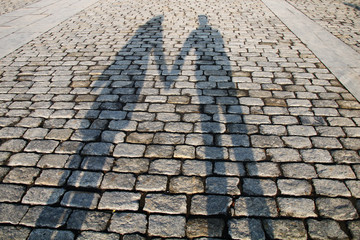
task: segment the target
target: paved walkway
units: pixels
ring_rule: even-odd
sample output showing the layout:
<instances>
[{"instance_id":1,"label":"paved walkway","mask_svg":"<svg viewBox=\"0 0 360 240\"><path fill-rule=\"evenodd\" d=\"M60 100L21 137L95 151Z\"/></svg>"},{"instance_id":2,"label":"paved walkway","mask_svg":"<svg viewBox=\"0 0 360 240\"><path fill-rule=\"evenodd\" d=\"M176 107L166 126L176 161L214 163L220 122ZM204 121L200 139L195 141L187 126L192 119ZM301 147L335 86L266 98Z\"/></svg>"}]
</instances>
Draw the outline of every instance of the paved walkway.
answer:
<instances>
[{"instance_id":1,"label":"paved walkway","mask_svg":"<svg viewBox=\"0 0 360 240\"><path fill-rule=\"evenodd\" d=\"M291 14L302 15L284 1L261 0L247 1L123 0L99 0L86 8L80 6L64 19L48 26L0 58L0 239L294 239L360 239L360 104L352 87L347 86L327 62L328 49L324 48L325 58L313 49L313 44L297 29L302 21L294 25L286 19ZM334 40L337 47L349 50L355 57L349 63L347 55L332 60L355 72L349 82L356 85L359 80L356 49L343 47L342 41ZM69 8L70 1L57 1L49 10L56 19L62 8ZM345 5L346 11L358 11L353 6ZM8 16L25 10L19 9L1 16ZM28 24L24 25L47 24L44 20ZM24 7L29 10L43 1ZM31 26L21 26L23 33ZM317 37L323 39L323 28ZM4 35L1 41L11 39ZM310 33L314 28L307 26Z\"/></svg>"}]
</instances>

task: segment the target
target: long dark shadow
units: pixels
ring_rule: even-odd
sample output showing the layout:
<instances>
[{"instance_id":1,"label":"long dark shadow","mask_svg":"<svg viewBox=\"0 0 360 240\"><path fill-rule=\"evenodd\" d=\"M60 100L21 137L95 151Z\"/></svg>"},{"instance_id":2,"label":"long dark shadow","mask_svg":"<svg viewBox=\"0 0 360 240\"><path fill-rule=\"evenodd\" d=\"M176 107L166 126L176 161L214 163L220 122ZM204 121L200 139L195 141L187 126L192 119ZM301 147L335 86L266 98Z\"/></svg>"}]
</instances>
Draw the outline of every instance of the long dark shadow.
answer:
<instances>
[{"instance_id":1,"label":"long dark shadow","mask_svg":"<svg viewBox=\"0 0 360 240\"><path fill-rule=\"evenodd\" d=\"M344 6L345 5L355 8L355 9L360 11L360 6L359 5L346 2L344 2Z\"/></svg>"},{"instance_id":2,"label":"long dark shadow","mask_svg":"<svg viewBox=\"0 0 360 240\"><path fill-rule=\"evenodd\" d=\"M140 93L145 84L150 54L158 67L160 80L165 80L159 67L164 65L162 24L163 16L159 15L153 18L138 28L134 35L117 54L113 63L88 87L91 91L90 95L94 96L94 102L80 102L78 107L84 111L79 119L78 128L74 132L69 141L64 142L56 151L71 155L66 165L73 171L64 186L65 191L63 197L59 199L59 192L53 193L44 207L38 206L32 207L23 220L23 224L31 225L33 220L34 227L57 228L65 226L66 229L78 231L85 222L89 226L89 219L111 218L111 213L84 211L96 209L102 193L106 190L99 184L107 177L106 172L110 171L115 163L113 152L117 143L123 142L125 135L122 131L132 128L130 121L138 103L143 101ZM65 239L69 237L58 231L52 231L45 229L36 229L30 235L30 239L39 239L39 235L44 239ZM89 230L105 230L106 224L100 227L93 223ZM70 210L73 206L77 210ZM169 87L171 83L163 86ZM124 189L129 188L124 185Z\"/></svg>"},{"instance_id":3,"label":"long dark shadow","mask_svg":"<svg viewBox=\"0 0 360 240\"><path fill-rule=\"evenodd\" d=\"M271 217L270 213L260 180L256 178L250 178L251 188L256 189L255 194L247 192L239 192L244 189L243 184L248 183L243 180L246 174L244 163L249 162L254 162L255 158L252 153L246 124L242 124L242 110L238 100L239 94L236 85L232 80L233 75L230 60L226 52L223 38L220 32L209 25L207 16L199 15L198 19L199 25L189 36L183 45L181 52L175 62L175 66L181 69L187 56L194 50L196 58L196 85L199 101L200 122L194 129L202 134L204 146L197 148L197 158L214 161L214 174L206 179L205 195L201 199L206 202L206 212L208 223L208 237L220 237L218 228L223 228L226 224L229 229L232 224L239 224L233 221L233 217L240 219L248 229L248 239L265 239L265 235L261 221L251 217ZM229 209L232 201L235 201L235 207L246 208L241 214L233 216ZM255 163L252 168L252 175L256 177L257 169ZM230 237L226 228L224 232L226 238ZM254 211L254 208L261 208L260 212Z\"/></svg>"}]
</instances>

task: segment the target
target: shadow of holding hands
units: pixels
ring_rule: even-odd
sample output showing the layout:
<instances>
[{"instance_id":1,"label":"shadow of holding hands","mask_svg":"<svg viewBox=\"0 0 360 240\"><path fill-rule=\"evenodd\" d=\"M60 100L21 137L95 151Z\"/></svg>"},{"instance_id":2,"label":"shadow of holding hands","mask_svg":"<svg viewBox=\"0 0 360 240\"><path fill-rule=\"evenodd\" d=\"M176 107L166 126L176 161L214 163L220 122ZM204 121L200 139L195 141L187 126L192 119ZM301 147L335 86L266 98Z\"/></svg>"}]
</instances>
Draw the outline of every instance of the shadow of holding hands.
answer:
<instances>
[{"instance_id":1,"label":"shadow of holding hands","mask_svg":"<svg viewBox=\"0 0 360 240\"><path fill-rule=\"evenodd\" d=\"M35 227L56 228L60 227L76 231L81 230L102 231L106 230L108 221L114 214L112 210L138 212L146 218L145 225L138 228L134 233L149 234L146 229L149 218L153 213L146 212L143 207L147 194L155 192L138 189L139 178L152 175L147 169L155 160L164 159L177 161L182 163L200 162L207 170L201 175L180 172L173 176L159 173L157 175L170 180L180 175L200 178L205 186L203 190L193 193L186 192L187 198L187 210L184 214L187 222L187 237L197 237L238 238L238 228L250 239L266 239L263 223L260 219L274 217L268 206L268 198L264 196L261 180L256 177L257 169L248 134L247 125L242 122L243 110L239 103L240 92L233 81L231 65L221 33L209 25L207 16L199 15L199 27L189 34L170 70L164 59L162 16L156 16L138 28L134 35L118 53L113 64L106 69L91 86L97 97L96 101L88 104L83 119L82 129L77 129L69 141L63 143L59 148L65 154L72 154L72 159L78 159L69 167L72 171L64 187L65 191L61 198L58 192L48 199L59 199L60 203L56 203L51 206L32 208L38 212ZM190 145L194 150L194 158L176 157L173 153L177 145L164 139L154 144L154 136L158 133L167 133L166 125L170 120L175 125L185 121L193 124L192 130L179 133L181 145ZM173 117L177 115L178 119L159 121L159 112L148 110L152 103L147 99L159 97L159 109L163 99L173 96L188 96L192 103L175 104ZM193 83L195 87L194 92L185 94L182 89L178 92L176 86L178 82ZM40 229L32 232L29 239L36 239L37 234L48 234ZM191 225L202 225L202 231L191 232ZM168 146L165 150L172 149L171 157L163 152L162 145ZM49 233L53 237L61 237L64 231ZM185 192L170 192L166 188L167 195L177 195ZM267 223L266 233L271 235L271 224ZM183 112L176 112L180 104ZM246 170L251 166L251 176ZM120 191L126 195L115 195ZM71 150L66 151L67 146L71 146ZM129 197L133 203L126 202ZM154 152L149 153L150 146ZM193 73L186 69L192 68ZM186 115L190 120L183 119Z\"/></svg>"}]
</instances>

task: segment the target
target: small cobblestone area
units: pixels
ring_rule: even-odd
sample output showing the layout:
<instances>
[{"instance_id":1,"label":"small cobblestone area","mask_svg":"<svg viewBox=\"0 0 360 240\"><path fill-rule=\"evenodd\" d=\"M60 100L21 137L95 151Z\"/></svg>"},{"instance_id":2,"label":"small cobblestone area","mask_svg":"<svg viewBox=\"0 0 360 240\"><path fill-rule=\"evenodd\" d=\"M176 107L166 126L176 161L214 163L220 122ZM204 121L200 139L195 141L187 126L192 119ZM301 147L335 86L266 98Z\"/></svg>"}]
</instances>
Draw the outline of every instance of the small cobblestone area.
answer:
<instances>
[{"instance_id":1,"label":"small cobblestone area","mask_svg":"<svg viewBox=\"0 0 360 240\"><path fill-rule=\"evenodd\" d=\"M0 0L0 15L11 12L24 7L31 4L38 2L40 0Z\"/></svg>"},{"instance_id":2,"label":"small cobblestone area","mask_svg":"<svg viewBox=\"0 0 360 240\"><path fill-rule=\"evenodd\" d=\"M360 239L360 104L296 36L259 0L249 1L122 0L103 0L64 22L0 60L0 239L260 239Z\"/></svg>"},{"instance_id":3,"label":"small cobblestone area","mask_svg":"<svg viewBox=\"0 0 360 240\"><path fill-rule=\"evenodd\" d=\"M360 54L360 35L359 31L360 27L360 0L343 0L345 1L337 0L286 0L301 11L311 19L319 24L334 35L347 44Z\"/></svg>"}]
</instances>

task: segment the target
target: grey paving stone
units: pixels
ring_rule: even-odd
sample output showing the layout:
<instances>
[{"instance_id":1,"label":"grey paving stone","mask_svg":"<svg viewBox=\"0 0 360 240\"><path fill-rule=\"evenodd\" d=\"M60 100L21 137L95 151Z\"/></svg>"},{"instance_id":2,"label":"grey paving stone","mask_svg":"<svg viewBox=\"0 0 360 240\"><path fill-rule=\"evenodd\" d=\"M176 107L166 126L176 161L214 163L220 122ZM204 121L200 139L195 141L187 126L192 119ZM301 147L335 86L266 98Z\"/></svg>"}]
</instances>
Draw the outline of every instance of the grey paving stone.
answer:
<instances>
[{"instance_id":1,"label":"grey paving stone","mask_svg":"<svg viewBox=\"0 0 360 240\"><path fill-rule=\"evenodd\" d=\"M185 160L182 167L182 171L184 175L195 176L206 176L212 173L212 163L209 161L188 160Z\"/></svg>"},{"instance_id":2,"label":"grey paving stone","mask_svg":"<svg viewBox=\"0 0 360 240\"><path fill-rule=\"evenodd\" d=\"M243 118L245 124L258 124L256 125L263 124L270 124L271 122L269 116L261 115L244 115Z\"/></svg>"},{"instance_id":3,"label":"grey paving stone","mask_svg":"<svg viewBox=\"0 0 360 240\"><path fill-rule=\"evenodd\" d=\"M230 146L234 147L236 146L249 147L250 144L249 139L247 135L235 134L222 134L220 135L216 135L215 138L215 144L218 146L226 146L230 147Z\"/></svg>"},{"instance_id":4,"label":"grey paving stone","mask_svg":"<svg viewBox=\"0 0 360 240\"><path fill-rule=\"evenodd\" d=\"M311 148L312 146L312 142L311 144L310 138L306 137L290 136L285 136L281 138L285 143L288 146L292 148L301 149L307 148Z\"/></svg>"},{"instance_id":5,"label":"grey paving stone","mask_svg":"<svg viewBox=\"0 0 360 240\"><path fill-rule=\"evenodd\" d=\"M205 191L206 193L215 194L224 194L235 195L239 195L241 194L238 185L240 181L239 178L233 177L210 177L206 178L206 183Z\"/></svg>"},{"instance_id":6,"label":"grey paving stone","mask_svg":"<svg viewBox=\"0 0 360 240\"><path fill-rule=\"evenodd\" d=\"M100 198L100 195L96 193L87 192L73 191L69 191L64 194L64 195L61 201L61 205L65 207L73 207L90 209L94 209L96 208Z\"/></svg>"},{"instance_id":7,"label":"grey paving stone","mask_svg":"<svg viewBox=\"0 0 360 240\"><path fill-rule=\"evenodd\" d=\"M335 162L340 163L360 163L360 157L356 151L346 150L339 150L332 152L332 155L335 161Z\"/></svg>"},{"instance_id":8,"label":"grey paving stone","mask_svg":"<svg viewBox=\"0 0 360 240\"><path fill-rule=\"evenodd\" d=\"M146 147L145 155L143 156L150 158L173 158L174 148L173 146L161 145L150 145Z\"/></svg>"},{"instance_id":9,"label":"grey paving stone","mask_svg":"<svg viewBox=\"0 0 360 240\"><path fill-rule=\"evenodd\" d=\"M40 155L39 154L31 153L18 153L11 156L7 165L10 166L35 166L37 163L40 157Z\"/></svg>"},{"instance_id":10,"label":"grey paving stone","mask_svg":"<svg viewBox=\"0 0 360 240\"><path fill-rule=\"evenodd\" d=\"M281 168L285 177L291 178L306 179L310 179L315 178L317 177L317 173L316 173L314 168L312 165L303 163L287 163L281 165Z\"/></svg>"},{"instance_id":11,"label":"grey paving stone","mask_svg":"<svg viewBox=\"0 0 360 240\"><path fill-rule=\"evenodd\" d=\"M340 140L343 145L346 149L353 150L360 150L360 142L359 138L341 138Z\"/></svg>"},{"instance_id":12,"label":"grey paving stone","mask_svg":"<svg viewBox=\"0 0 360 240\"><path fill-rule=\"evenodd\" d=\"M143 157L145 150L146 146L145 145L133 144L121 143L117 145L116 146L113 153L114 158L115 157Z\"/></svg>"},{"instance_id":13,"label":"grey paving stone","mask_svg":"<svg viewBox=\"0 0 360 240\"><path fill-rule=\"evenodd\" d=\"M253 216L274 217L278 216L277 206L275 200L271 198L259 197L239 197L235 202L233 215L236 216L245 216L249 217Z\"/></svg>"},{"instance_id":14,"label":"grey paving stone","mask_svg":"<svg viewBox=\"0 0 360 240\"><path fill-rule=\"evenodd\" d=\"M21 139L12 139L2 143L1 142L0 151L15 152L21 152L24 148L27 142Z\"/></svg>"},{"instance_id":15,"label":"grey paving stone","mask_svg":"<svg viewBox=\"0 0 360 240\"><path fill-rule=\"evenodd\" d=\"M38 178L36 179L35 184L38 185L57 186L63 186L66 182L66 181L70 174L70 171L68 170L52 169L48 169L50 170L43 170Z\"/></svg>"},{"instance_id":16,"label":"grey paving stone","mask_svg":"<svg viewBox=\"0 0 360 240\"><path fill-rule=\"evenodd\" d=\"M300 155L298 151L299 150L294 149L284 148L276 148L272 149L267 149L266 152L271 158L273 162L297 162L301 161Z\"/></svg>"},{"instance_id":17,"label":"grey paving stone","mask_svg":"<svg viewBox=\"0 0 360 240\"><path fill-rule=\"evenodd\" d=\"M4 139L17 138L21 138L21 137L24 133L26 130L26 128L14 127L5 127L1 129L0 130L0 138Z\"/></svg>"},{"instance_id":18,"label":"grey paving stone","mask_svg":"<svg viewBox=\"0 0 360 240\"><path fill-rule=\"evenodd\" d=\"M351 220L356 219L359 217L353 205L348 199L334 198L318 198L316 201L316 205L319 212L320 216L342 221L343 220Z\"/></svg>"},{"instance_id":19,"label":"grey paving stone","mask_svg":"<svg viewBox=\"0 0 360 240\"><path fill-rule=\"evenodd\" d=\"M269 179L262 179L248 178L244 178L242 184L242 189L244 193L249 195L266 196L275 196L277 192L277 189L276 184L273 180Z\"/></svg>"},{"instance_id":20,"label":"grey paving stone","mask_svg":"<svg viewBox=\"0 0 360 240\"><path fill-rule=\"evenodd\" d=\"M227 124L228 128L228 130L230 133L239 134L251 134L258 133L259 131L257 126L256 125L242 124Z\"/></svg>"},{"instance_id":21,"label":"grey paving stone","mask_svg":"<svg viewBox=\"0 0 360 240\"><path fill-rule=\"evenodd\" d=\"M306 180L288 179L278 179L277 184L278 187L282 195L304 196L309 195L312 193L312 188L311 184L307 181Z\"/></svg>"},{"instance_id":22,"label":"grey paving stone","mask_svg":"<svg viewBox=\"0 0 360 240\"><path fill-rule=\"evenodd\" d=\"M31 207L20 222L22 225L34 227L43 227L58 228L64 225L65 225L66 222L72 210L58 207L42 206L34 206L36 207Z\"/></svg>"},{"instance_id":23,"label":"grey paving stone","mask_svg":"<svg viewBox=\"0 0 360 240\"><path fill-rule=\"evenodd\" d=\"M177 160L173 159L159 159L155 160L150 163L149 172L151 174L155 174L174 175L178 175L180 172L181 162Z\"/></svg>"},{"instance_id":24,"label":"grey paving stone","mask_svg":"<svg viewBox=\"0 0 360 240\"><path fill-rule=\"evenodd\" d=\"M0 238L3 239L16 239L20 240L21 239L25 239L29 236L31 229L25 227L17 226L0 226Z\"/></svg>"},{"instance_id":25,"label":"grey paving stone","mask_svg":"<svg viewBox=\"0 0 360 240\"><path fill-rule=\"evenodd\" d=\"M178 145L175 147L174 154L174 158L188 159L192 159L195 158L195 151L196 151L194 146L182 145Z\"/></svg>"},{"instance_id":26,"label":"grey paving stone","mask_svg":"<svg viewBox=\"0 0 360 240\"><path fill-rule=\"evenodd\" d=\"M124 140L125 136L126 136L124 132L118 131L103 131L101 136L101 140L104 142L115 143L119 143L124 142Z\"/></svg>"},{"instance_id":27,"label":"grey paving stone","mask_svg":"<svg viewBox=\"0 0 360 240\"><path fill-rule=\"evenodd\" d=\"M58 239L71 240L75 239L74 233L73 233L70 231L61 230L43 229L34 229L31 233L28 239L34 240L39 239Z\"/></svg>"},{"instance_id":28,"label":"grey paving stone","mask_svg":"<svg viewBox=\"0 0 360 240\"><path fill-rule=\"evenodd\" d=\"M149 223L148 232L150 236L158 236L167 238L172 237L180 237L180 238L185 236L185 229L186 221L185 217L181 216L161 215L150 215L149 219ZM176 222L177 224L175 225L172 223Z\"/></svg>"},{"instance_id":29,"label":"grey paving stone","mask_svg":"<svg viewBox=\"0 0 360 240\"><path fill-rule=\"evenodd\" d=\"M80 129L80 130L73 131L75 132L71 135L71 140L78 141L96 141L99 137L101 133L101 131L100 130L88 129ZM70 131L72 132L71 129Z\"/></svg>"},{"instance_id":30,"label":"grey paving stone","mask_svg":"<svg viewBox=\"0 0 360 240\"><path fill-rule=\"evenodd\" d=\"M323 137L312 137L311 140L314 146L314 147L328 149L338 149L342 148L342 146L340 142L335 138Z\"/></svg>"},{"instance_id":31,"label":"grey paving stone","mask_svg":"<svg viewBox=\"0 0 360 240\"><path fill-rule=\"evenodd\" d=\"M214 173L217 174L227 176L244 176L245 174L245 169L243 163L229 162L217 161L216 163L215 161Z\"/></svg>"},{"instance_id":32,"label":"grey paving stone","mask_svg":"<svg viewBox=\"0 0 360 240\"><path fill-rule=\"evenodd\" d=\"M116 213L112 216L111 221L111 223L108 229L108 230L112 232L116 232L121 234L138 233L145 233L147 228L147 219L145 214L137 213Z\"/></svg>"},{"instance_id":33,"label":"grey paving stone","mask_svg":"<svg viewBox=\"0 0 360 240\"><path fill-rule=\"evenodd\" d=\"M41 168L61 168L65 167L66 162L68 161L69 157L68 155L54 154L44 154L46 155L42 155L42 156L38 162L37 166Z\"/></svg>"},{"instance_id":34,"label":"grey paving stone","mask_svg":"<svg viewBox=\"0 0 360 240\"><path fill-rule=\"evenodd\" d=\"M141 122L138 124L137 131L142 132L156 132L163 131L164 127L165 124L162 122L157 122L153 121L155 122ZM146 120L150 119L149 118L149 116L145 116ZM175 129L171 132L177 132ZM171 127L173 124L169 126ZM134 118L134 115L133 116Z\"/></svg>"},{"instance_id":35,"label":"grey paving stone","mask_svg":"<svg viewBox=\"0 0 360 240\"><path fill-rule=\"evenodd\" d=\"M111 120L109 124L109 129L115 130L130 131L135 131L137 127L138 123L136 121L120 120Z\"/></svg>"},{"instance_id":36,"label":"grey paving stone","mask_svg":"<svg viewBox=\"0 0 360 240\"><path fill-rule=\"evenodd\" d=\"M221 237L222 235L223 230L225 226L224 220L216 218L195 218L188 220L186 226L186 235L188 238L205 237Z\"/></svg>"},{"instance_id":37,"label":"grey paving stone","mask_svg":"<svg viewBox=\"0 0 360 240\"><path fill-rule=\"evenodd\" d=\"M221 147L204 146L200 146L196 148L196 158L201 159L217 159L221 160L225 159L225 160L229 158L229 152L228 154L227 148Z\"/></svg>"},{"instance_id":38,"label":"grey paving stone","mask_svg":"<svg viewBox=\"0 0 360 240\"><path fill-rule=\"evenodd\" d=\"M21 185L5 184L0 184L0 201L3 202L19 202L21 199L24 193L25 193L26 187Z\"/></svg>"},{"instance_id":39,"label":"grey paving stone","mask_svg":"<svg viewBox=\"0 0 360 240\"><path fill-rule=\"evenodd\" d=\"M323 178L338 179L355 179L356 177L350 166L346 165L330 165L316 164L316 169L319 176L319 177Z\"/></svg>"},{"instance_id":40,"label":"grey paving stone","mask_svg":"<svg viewBox=\"0 0 360 240\"><path fill-rule=\"evenodd\" d=\"M0 222L3 223L9 223L15 225L17 225L20 221L27 211L29 207L25 205L16 205L12 204L2 203L0 205Z\"/></svg>"},{"instance_id":41,"label":"grey paving stone","mask_svg":"<svg viewBox=\"0 0 360 240\"><path fill-rule=\"evenodd\" d=\"M11 183L28 184L32 184L39 173L40 171L41 170L37 168L17 167L15 168L13 168L5 177L3 181L5 183Z\"/></svg>"},{"instance_id":42,"label":"grey paving stone","mask_svg":"<svg viewBox=\"0 0 360 240\"><path fill-rule=\"evenodd\" d=\"M305 227L302 221L298 220L287 220L277 219L275 220L264 220L264 228L267 234L273 239L307 239L307 236Z\"/></svg>"},{"instance_id":43,"label":"grey paving stone","mask_svg":"<svg viewBox=\"0 0 360 240\"><path fill-rule=\"evenodd\" d=\"M230 219L227 224L229 229L228 231L231 238L234 239L266 239L265 236L260 220L251 218L247 218L245 219Z\"/></svg>"},{"instance_id":44,"label":"grey paving stone","mask_svg":"<svg viewBox=\"0 0 360 240\"><path fill-rule=\"evenodd\" d=\"M65 190L60 188L39 187L31 187L26 193L22 200L22 203L33 205L50 205L59 202L60 197L64 194Z\"/></svg>"},{"instance_id":45,"label":"grey paving stone","mask_svg":"<svg viewBox=\"0 0 360 240\"><path fill-rule=\"evenodd\" d=\"M327 120L329 122L330 126L355 126L354 122L349 118L341 117L328 117Z\"/></svg>"},{"instance_id":46,"label":"grey paving stone","mask_svg":"<svg viewBox=\"0 0 360 240\"><path fill-rule=\"evenodd\" d=\"M247 163L246 166L247 172L249 176L260 177L277 177L281 175L280 170L278 164L270 162L259 162L257 163Z\"/></svg>"},{"instance_id":47,"label":"grey paving stone","mask_svg":"<svg viewBox=\"0 0 360 240\"><path fill-rule=\"evenodd\" d=\"M279 136L286 135L287 131L285 126L279 125L260 125L260 133L266 135L277 135Z\"/></svg>"},{"instance_id":48,"label":"grey paving stone","mask_svg":"<svg viewBox=\"0 0 360 240\"><path fill-rule=\"evenodd\" d=\"M152 133L144 133L132 132L134 133L130 133L126 138L126 142L132 143L143 144L149 144L153 142L154 134ZM160 143L163 141L159 142L157 143ZM163 142L163 143L167 143L165 142Z\"/></svg>"},{"instance_id":49,"label":"grey paving stone","mask_svg":"<svg viewBox=\"0 0 360 240\"><path fill-rule=\"evenodd\" d=\"M104 231L106 228L107 224L110 219L111 215L110 213L99 212L95 211L78 210L74 210L71 214L68 221L67 222L67 228L70 229L83 230Z\"/></svg>"},{"instance_id":50,"label":"grey paving stone","mask_svg":"<svg viewBox=\"0 0 360 240\"><path fill-rule=\"evenodd\" d=\"M133 174L119 173L110 172L106 173L103 180L101 184L101 188L104 189L112 189L127 190L131 190L134 188L136 179L134 175Z\"/></svg>"},{"instance_id":51,"label":"grey paving stone","mask_svg":"<svg viewBox=\"0 0 360 240\"><path fill-rule=\"evenodd\" d=\"M114 158L106 157L101 157L91 156L87 156L89 157L85 157L81 164L81 168L83 169L90 170L107 171L111 170L114 160Z\"/></svg>"},{"instance_id":52,"label":"grey paving stone","mask_svg":"<svg viewBox=\"0 0 360 240\"><path fill-rule=\"evenodd\" d=\"M29 152L48 153L52 153L55 149L58 146L59 142L52 140L34 140L30 141L26 148L23 150Z\"/></svg>"},{"instance_id":53,"label":"grey paving stone","mask_svg":"<svg viewBox=\"0 0 360 240\"><path fill-rule=\"evenodd\" d=\"M324 196L333 197L341 196L346 197L350 197L351 193L343 182L337 180L319 179L313 179L313 183L315 188L315 192L320 195Z\"/></svg>"},{"instance_id":54,"label":"grey paving stone","mask_svg":"<svg viewBox=\"0 0 360 240\"><path fill-rule=\"evenodd\" d=\"M102 196L97 209L119 210L122 211L126 210L130 210L137 211L139 208L139 201L141 196L140 193L124 192L105 192Z\"/></svg>"},{"instance_id":55,"label":"grey paving stone","mask_svg":"<svg viewBox=\"0 0 360 240\"><path fill-rule=\"evenodd\" d=\"M55 153L64 154L73 154L80 153L80 152L82 148L85 144L81 142L75 141L67 141L63 142L56 148Z\"/></svg>"},{"instance_id":56,"label":"grey paving stone","mask_svg":"<svg viewBox=\"0 0 360 240\"><path fill-rule=\"evenodd\" d=\"M318 149L307 149L305 150L300 150L301 155L304 161L307 162L311 163L312 162L322 162L329 163L333 162L329 151L328 150Z\"/></svg>"},{"instance_id":57,"label":"grey paving stone","mask_svg":"<svg viewBox=\"0 0 360 240\"><path fill-rule=\"evenodd\" d=\"M257 161L261 161L265 159L266 157L264 149L258 148L245 148L235 147L237 148L233 148L229 149L229 159L232 161L248 161L252 162Z\"/></svg>"},{"instance_id":58,"label":"grey paving stone","mask_svg":"<svg viewBox=\"0 0 360 240\"><path fill-rule=\"evenodd\" d=\"M200 123L195 123L194 130L195 133L200 133L204 134L209 133L223 133L225 132L226 128L225 124L221 123L209 122L202 122Z\"/></svg>"},{"instance_id":59,"label":"grey paving stone","mask_svg":"<svg viewBox=\"0 0 360 240\"><path fill-rule=\"evenodd\" d=\"M313 136L317 134L314 127L312 126L296 125L292 125L294 126L288 126L288 131L290 135L301 136Z\"/></svg>"},{"instance_id":60,"label":"grey paving stone","mask_svg":"<svg viewBox=\"0 0 360 240\"><path fill-rule=\"evenodd\" d=\"M232 202L231 198L226 196L216 195L196 195L192 197L191 204L190 213L194 215L225 215Z\"/></svg>"},{"instance_id":61,"label":"grey paving stone","mask_svg":"<svg viewBox=\"0 0 360 240\"><path fill-rule=\"evenodd\" d=\"M200 193L204 192L204 184L201 178L193 176L192 177L182 176L178 176L170 179L169 186L169 191L172 193L185 193L189 194Z\"/></svg>"},{"instance_id":62,"label":"grey paving stone","mask_svg":"<svg viewBox=\"0 0 360 240\"><path fill-rule=\"evenodd\" d=\"M32 129L28 129L23 136L25 139L34 140L39 139L43 139L45 137L49 130L48 129L38 128L30 128Z\"/></svg>"},{"instance_id":63,"label":"grey paving stone","mask_svg":"<svg viewBox=\"0 0 360 240\"><path fill-rule=\"evenodd\" d=\"M316 131L322 136L331 137L345 137L345 134L342 128L340 127L334 127L322 126L318 126L320 127L316 127Z\"/></svg>"},{"instance_id":64,"label":"grey paving stone","mask_svg":"<svg viewBox=\"0 0 360 240\"><path fill-rule=\"evenodd\" d=\"M99 187L103 177L103 174L100 172L80 171L73 171L71 175L68 179L67 184L71 186L78 187L94 188L98 188Z\"/></svg>"},{"instance_id":65,"label":"grey paving stone","mask_svg":"<svg viewBox=\"0 0 360 240\"><path fill-rule=\"evenodd\" d=\"M143 158L117 158L114 163L113 170L113 171L120 172L139 173L143 173L148 171L149 165L149 159Z\"/></svg>"},{"instance_id":66,"label":"grey paving stone","mask_svg":"<svg viewBox=\"0 0 360 240\"><path fill-rule=\"evenodd\" d=\"M307 219L307 224L309 227L309 235L314 239L329 239L333 238L342 239L349 239L345 232L341 229L339 224L335 221L329 220L321 220L309 219L308 221Z\"/></svg>"},{"instance_id":67,"label":"grey paving stone","mask_svg":"<svg viewBox=\"0 0 360 240\"><path fill-rule=\"evenodd\" d=\"M270 148L283 147L284 145L280 137L276 136L270 136L256 135L252 135L251 138L251 142L253 147L266 148Z\"/></svg>"},{"instance_id":68,"label":"grey paving stone","mask_svg":"<svg viewBox=\"0 0 360 240\"><path fill-rule=\"evenodd\" d=\"M157 175L141 175L137 178L136 185L136 190L141 191L165 191L167 186L167 179L169 179L165 176Z\"/></svg>"},{"instance_id":69,"label":"grey paving stone","mask_svg":"<svg viewBox=\"0 0 360 240\"><path fill-rule=\"evenodd\" d=\"M53 129L46 135L45 139L50 139L64 141L69 139L73 131L74 130L68 129Z\"/></svg>"},{"instance_id":70,"label":"grey paving stone","mask_svg":"<svg viewBox=\"0 0 360 240\"><path fill-rule=\"evenodd\" d=\"M175 195L155 194L147 194L145 198L145 202L144 211L151 213L175 214L185 214L187 209L186 204L186 196L184 195Z\"/></svg>"},{"instance_id":71,"label":"grey paving stone","mask_svg":"<svg viewBox=\"0 0 360 240\"><path fill-rule=\"evenodd\" d=\"M300 218L317 217L317 215L315 212L315 205L313 200L312 199L304 198L278 198L277 200L280 210L280 215L290 217Z\"/></svg>"},{"instance_id":72,"label":"grey paving stone","mask_svg":"<svg viewBox=\"0 0 360 240\"><path fill-rule=\"evenodd\" d=\"M93 142L85 145L81 153L85 155L86 155L105 156L110 155L114 148L113 144L109 143L97 142Z\"/></svg>"}]
</instances>

